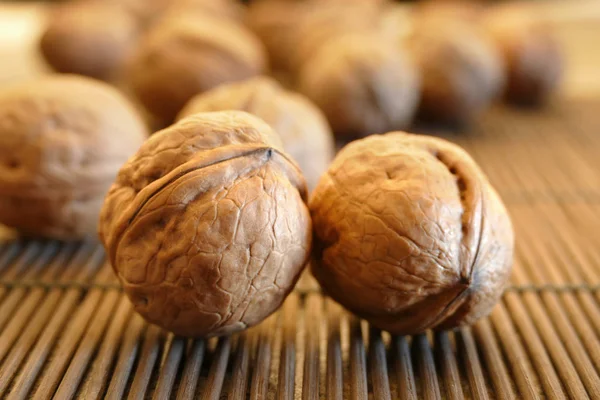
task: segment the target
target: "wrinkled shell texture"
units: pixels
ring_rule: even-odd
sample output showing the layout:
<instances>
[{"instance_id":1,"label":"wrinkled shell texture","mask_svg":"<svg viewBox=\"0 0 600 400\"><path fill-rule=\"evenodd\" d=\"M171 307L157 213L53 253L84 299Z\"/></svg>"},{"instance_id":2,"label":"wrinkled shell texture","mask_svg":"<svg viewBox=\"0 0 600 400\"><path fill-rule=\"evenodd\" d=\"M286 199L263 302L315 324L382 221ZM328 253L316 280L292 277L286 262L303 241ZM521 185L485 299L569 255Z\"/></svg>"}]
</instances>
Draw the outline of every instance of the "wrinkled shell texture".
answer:
<instances>
[{"instance_id":1,"label":"wrinkled shell texture","mask_svg":"<svg viewBox=\"0 0 600 400\"><path fill-rule=\"evenodd\" d=\"M30 234L62 238L76 238L95 234L102 201L122 164L134 153L146 138L147 132L142 120L126 99L110 86L87 78L72 76L60 76L41 79L8 89L0 94L0 137L2 141L0 148L0 222Z\"/></svg>"},{"instance_id":2,"label":"wrinkled shell texture","mask_svg":"<svg viewBox=\"0 0 600 400\"><path fill-rule=\"evenodd\" d=\"M442 22L436 18L419 21L417 27L407 40L407 44L421 70L422 88L419 113L423 118L445 123L467 123L474 119L479 113L488 107L501 92L504 82L504 75L501 58L491 43L479 32L461 22Z\"/></svg>"},{"instance_id":3,"label":"wrinkled shell texture","mask_svg":"<svg viewBox=\"0 0 600 400\"><path fill-rule=\"evenodd\" d=\"M378 36L348 35L331 41L322 47L310 63L306 64L300 76L299 85L301 91L323 110L336 135L353 137L385 132L390 130L404 128L411 123L418 104L419 94L419 78L414 66L398 49L394 43Z\"/></svg>"},{"instance_id":4,"label":"wrinkled shell texture","mask_svg":"<svg viewBox=\"0 0 600 400\"><path fill-rule=\"evenodd\" d=\"M115 5L90 3L72 4L61 7L52 16L46 29L41 38L40 46L42 53L49 64L58 72L79 74L101 79L111 79L120 72L124 65L126 59L131 53L137 41L138 35L136 21L119 7Z\"/></svg>"},{"instance_id":5,"label":"wrinkled shell texture","mask_svg":"<svg viewBox=\"0 0 600 400\"><path fill-rule=\"evenodd\" d=\"M221 86L192 99L180 114L179 118L202 112L229 110L236 110L245 111L257 116L265 121L278 133L282 140L284 149L299 164L307 181L309 189L313 189L321 175L327 168L335 152L335 148L332 134L325 118L319 109L303 96L286 90L270 77L258 77L239 83L234 83Z\"/></svg>"},{"instance_id":6,"label":"wrinkled shell texture","mask_svg":"<svg viewBox=\"0 0 600 400\"><path fill-rule=\"evenodd\" d=\"M264 50L259 40L241 26L226 20L198 16L188 17L179 13L177 18L170 18L153 28L140 46L129 68L129 78L133 90L149 111L166 122L170 122L189 100L195 95L227 82L243 80L259 74L266 68Z\"/></svg>"},{"instance_id":7,"label":"wrinkled shell texture","mask_svg":"<svg viewBox=\"0 0 600 400\"><path fill-rule=\"evenodd\" d=\"M542 103L558 85L562 75L564 63L560 47L547 28L537 21L531 19L524 15L505 12L493 15L487 19L486 28L488 33L498 48L504 61L507 74L507 82L505 93L507 99L516 103L533 104Z\"/></svg>"},{"instance_id":8,"label":"wrinkled shell texture","mask_svg":"<svg viewBox=\"0 0 600 400\"><path fill-rule=\"evenodd\" d=\"M471 323L488 313L498 300L509 278L512 263L513 235L510 219L500 199L472 159L459 147L440 139L395 132L380 136L373 136L350 144L341 151L311 196L310 206L315 232L315 245L318 263L313 264L313 273L327 294L347 308L382 329L398 334L415 334L430 328L444 329Z\"/></svg>"},{"instance_id":9,"label":"wrinkled shell texture","mask_svg":"<svg viewBox=\"0 0 600 400\"><path fill-rule=\"evenodd\" d=\"M281 151L279 137L262 121L246 112L225 112L197 114L153 135L122 169L106 200L101 214L100 235L119 279L137 311L149 321L178 334L191 337L222 335L241 330L258 323L277 309L294 286L307 260L311 245L311 219L305 202L306 190L304 180L297 166Z\"/></svg>"}]
</instances>

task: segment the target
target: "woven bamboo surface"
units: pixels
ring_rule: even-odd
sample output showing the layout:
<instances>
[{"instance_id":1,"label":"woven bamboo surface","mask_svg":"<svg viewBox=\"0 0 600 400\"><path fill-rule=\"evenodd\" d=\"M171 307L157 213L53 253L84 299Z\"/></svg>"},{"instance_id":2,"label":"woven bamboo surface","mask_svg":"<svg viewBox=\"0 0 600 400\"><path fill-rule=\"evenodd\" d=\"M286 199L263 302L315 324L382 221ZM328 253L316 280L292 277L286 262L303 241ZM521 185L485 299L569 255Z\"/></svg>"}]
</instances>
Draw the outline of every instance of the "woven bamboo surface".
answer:
<instances>
[{"instance_id":1,"label":"woven bamboo surface","mask_svg":"<svg viewBox=\"0 0 600 400\"><path fill-rule=\"evenodd\" d=\"M132 311L98 245L17 240L3 243L0 250L0 398L17 399L33 398L232 399L442 399L543 399L600 399L600 112L599 100L550 105L544 112L493 109L476 129L460 135L445 135L468 149L480 163L507 203L517 231L516 262L511 286L489 318L457 331L408 337L390 337L349 315L321 294L313 281L306 276L279 312L260 325L239 335L204 341L180 339L147 324Z\"/></svg>"}]
</instances>

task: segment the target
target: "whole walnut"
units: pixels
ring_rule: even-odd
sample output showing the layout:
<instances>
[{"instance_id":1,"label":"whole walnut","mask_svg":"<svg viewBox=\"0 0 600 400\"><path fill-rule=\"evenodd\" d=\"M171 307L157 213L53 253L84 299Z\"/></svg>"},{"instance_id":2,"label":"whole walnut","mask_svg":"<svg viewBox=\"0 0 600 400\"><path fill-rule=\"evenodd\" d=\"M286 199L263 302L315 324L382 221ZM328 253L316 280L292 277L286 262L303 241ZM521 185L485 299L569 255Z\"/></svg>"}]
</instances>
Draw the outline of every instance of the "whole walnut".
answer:
<instances>
[{"instance_id":1,"label":"whole walnut","mask_svg":"<svg viewBox=\"0 0 600 400\"><path fill-rule=\"evenodd\" d=\"M258 39L243 27L224 19L201 17L197 14L191 15L177 14L177 17L169 18L152 28L134 56L128 71L129 81L134 92L147 109L157 117L166 122L172 121L185 104L195 95L227 82L243 80L261 73L266 68L264 51Z\"/></svg>"},{"instance_id":2,"label":"whole walnut","mask_svg":"<svg viewBox=\"0 0 600 400\"><path fill-rule=\"evenodd\" d=\"M100 219L100 235L113 267L136 310L149 321L180 335L189 336L210 336L227 334L257 324L277 309L293 288L307 261L311 245L311 219L305 202L306 187L300 170L280 148L280 139L268 125L256 117L240 111L228 111L193 115L152 136L121 170L105 201Z\"/></svg>"},{"instance_id":3,"label":"whole walnut","mask_svg":"<svg viewBox=\"0 0 600 400\"><path fill-rule=\"evenodd\" d=\"M0 222L29 234L68 239L95 234L101 204L121 165L134 153L147 137L147 131L141 119L126 99L115 89L105 84L88 78L64 75L35 80L0 91L0 196Z\"/></svg>"},{"instance_id":4,"label":"whole walnut","mask_svg":"<svg viewBox=\"0 0 600 400\"><path fill-rule=\"evenodd\" d=\"M307 64L311 63L324 46L342 36L353 35L357 37L362 35L371 36L377 29L380 17L380 6L375 2L360 2L344 1L324 2L318 0L309 3L309 11L304 17L298 19L296 32L297 36L297 43L291 48L290 57L293 63L292 71L295 75Z\"/></svg>"},{"instance_id":5,"label":"whole walnut","mask_svg":"<svg viewBox=\"0 0 600 400\"><path fill-rule=\"evenodd\" d=\"M485 29L498 49L504 61L507 74L507 83L505 91L505 96L507 100L514 103L535 105L542 103L559 84L563 70L563 56L559 45L548 26L537 20L523 9L510 7L512 8L503 8L490 12L484 20Z\"/></svg>"},{"instance_id":6,"label":"whole walnut","mask_svg":"<svg viewBox=\"0 0 600 400\"><path fill-rule=\"evenodd\" d=\"M445 329L471 323L488 314L501 295L510 275L513 250L513 234L510 219L500 199L474 161L461 148L441 139L395 132L353 142L342 149L314 191L309 202L315 233L316 263L312 264L313 273L327 294L351 311L378 327L395 334L415 334L430 328Z\"/></svg>"},{"instance_id":7,"label":"whole walnut","mask_svg":"<svg viewBox=\"0 0 600 400\"><path fill-rule=\"evenodd\" d=\"M333 136L325 118L319 109L303 96L284 89L272 78L262 76L238 83L226 84L193 98L179 115L179 118L202 112L230 110L238 110L248 112L259 117L269 124L281 137L285 151L291 155L301 168L308 184L309 189L313 189L321 175L327 168L335 152Z\"/></svg>"},{"instance_id":8,"label":"whole walnut","mask_svg":"<svg viewBox=\"0 0 600 400\"><path fill-rule=\"evenodd\" d=\"M411 123L418 104L419 94L419 77L411 61L397 48L396 44L377 35L346 35L330 41L322 47L312 60L303 67L299 79L299 87L302 92L323 110L336 135L348 137L364 136L406 127Z\"/></svg>"},{"instance_id":9,"label":"whole walnut","mask_svg":"<svg viewBox=\"0 0 600 400\"><path fill-rule=\"evenodd\" d=\"M368 32L377 26L378 18L378 7L371 3L364 2L340 3L336 2L306 1L294 1L262 0L251 3L246 20L248 25L257 35L266 46L273 69L279 69L296 74L305 62L309 62L312 56L324 44L331 39L341 35L356 32Z\"/></svg>"},{"instance_id":10,"label":"whole walnut","mask_svg":"<svg viewBox=\"0 0 600 400\"><path fill-rule=\"evenodd\" d=\"M273 69L288 71L294 68L292 57L290 55L298 41L298 35L297 31L298 19L302 19L309 11L307 2L296 1L260 0L250 3L246 17L246 24L260 39L265 46L269 59L269 63Z\"/></svg>"},{"instance_id":11,"label":"whole walnut","mask_svg":"<svg viewBox=\"0 0 600 400\"><path fill-rule=\"evenodd\" d=\"M78 2L59 7L49 18L49 22L41 38L40 47L43 56L52 67L59 72L80 74L100 79L110 80L120 73L127 59L133 51L139 36L138 26L135 20L118 5L99 2Z\"/></svg>"},{"instance_id":12,"label":"whole walnut","mask_svg":"<svg viewBox=\"0 0 600 400\"><path fill-rule=\"evenodd\" d=\"M448 20L444 22L437 18L425 18L415 22L415 28L407 38L407 45L420 70L422 82L421 102L419 106L419 115L424 119L437 122L461 125L471 122L500 95L505 81L501 58L496 50L480 31L461 21L455 22Z\"/></svg>"}]
</instances>

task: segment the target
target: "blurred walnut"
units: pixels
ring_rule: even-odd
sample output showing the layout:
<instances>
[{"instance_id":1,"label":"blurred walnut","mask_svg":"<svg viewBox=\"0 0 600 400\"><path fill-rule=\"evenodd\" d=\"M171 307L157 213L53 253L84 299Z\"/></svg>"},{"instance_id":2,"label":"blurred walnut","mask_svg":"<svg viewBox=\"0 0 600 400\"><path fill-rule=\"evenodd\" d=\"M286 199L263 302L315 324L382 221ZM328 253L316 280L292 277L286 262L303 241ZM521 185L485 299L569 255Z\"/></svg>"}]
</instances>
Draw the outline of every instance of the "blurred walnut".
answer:
<instances>
[{"instance_id":1,"label":"blurred walnut","mask_svg":"<svg viewBox=\"0 0 600 400\"><path fill-rule=\"evenodd\" d=\"M313 273L328 295L375 326L395 334L416 334L430 328L445 329L471 323L488 314L501 295L510 275L513 249L513 234L510 219L500 199L474 161L459 147L440 139L396 132L355 141L342 149L312 194L310 206L315 232L316 262L313 266Z\"/></svg>"},{"instance_id":2,"label":"blurred walnut","mask_svg":"<svg viewBox=\"0 0 600 400\"><path fill-rule=\"evenodd\" d=\"M198 94L226 82L243 80L261 73L265 68L265 55L260 43L249 31L227 20L202 17L196 14L189 17L179 13L177 17L169 18L152 28L138 50L131 63L128 74L133 91L150 112L166 122L172 121L189 99Z\"/></svg>"},{"instance_id":3,"label":"blurred walnut","mask_svg":"<svg viewBox=\"0 0 600 400\"><path fill-rule=\"evenodd\" d=\"M416 22L415 29L407 39L407 44L420 69L422 81L421 103L419 109L419 115L425 119L443 123L462 124L470 122L493 102L502 91L504 78L501 59L495 49L480 32L462 22L443 21L436 19L424 19Z\"/></svg>"},{"instance_id":4,"label":"blurred walnut","mask_svg":"<svg viewBox=\"0 0 600 400\"><path fill-rule=\"evenodd\" d=\"M381 133L391 129L399 129L408 126L411 122L418 103L419 81L417 73L413 65L394 43L376 35L346 35L330 41L304 67L299 76L300 91L305 94L324 111L336 135L350 137Z\"/></svg>"},{"instance_id":5,"label":"blurred walnut","mask_svg":"<svg viewBox=\"0 0 600 400\"><path fill-rule=\"evenodd\" d=\"M113 78L121 71L126 59L131 53L137 41L139 34L136 21L119 6L114 4L103 4L99 2L78 2L59 7L50 17L48 25L42 36L40 44L41 52L50 65L59 72L74 73L107 80Z\"/></svg>"},{"instance_id":6,"label":"blurred walnut","mask_svg":"<svg viewBox=\"0 0 600 400\"><path fill-rule=\"evenodd\" d=\"M239 110L248 112L259 117L269 124L281 137L284 149L297 161L307 180L309 189L314 188L320 176L327 168L335 152L333 137L326 120L320 110L302 95L287 91L271 78L265 77L258 77L242 82L223 85L192 99L180 114L179 118L202 112L229 110Z\"/></svg>"},{"instance_id":7,"label":"blurred walnut","mask_svg":"<svg viewBox=\"0 0 600 400\"><path fill-rule=\"evenodd\" d=\"M245 112L230 111L193 115L152 136L121 170L107 197L101 214L100 235L114 269L136 310L149 321L180 335L189 336L210 336L227 334L257 324L277 309L294 286L308 258L311 245L311 220L305 201L306 191L304 180L298 168L280 148L279 136L261 120Z\"/></svg>"},{"instance_id":8,"label":"blurred walnut","mask_svg":"<svg viewBox=\"0 0 600 400\"><path fill-rule=\"evenodd\" d=\"M265 44L273 67L295 73L328 41L340 35L351 33L366 32L376 28L378 20L378 7L372 3L363 2L341 3L337 2L297 1L284 2L275 0L263 0L251 4L247 17L247 22L249 26Z\"/></svg>"},{"instance_id":9,"label":"blurred walnut","mask_svg":"<svg viewBox=\"0 0 600 400\"><path fill-rule=\"evenodd\" d=\"M126 99L110 86L87 78L72 76L53 76L3 90L0 96L0 222L30 234L62 238L78 238L95 232L100 208L104 197L122 164L136 151L148 134L141 120Z\"/></svg>"},{"instance_id":10,"label":"blurred walnut","mask_svg":"<svg viewBox=\"0 0 600 400\"><path fill-rule=\"evenodd\" d=\"M235 0L90 0L100 2L107 2L121 6L125 10L137 21L140 26L147 28L174 12L198 12L206 16L213 18L223 18L240 19L242 11L244 7Z\"/></svg>"},{"instance_id":11,"label":"blurred walnut","mask_svg":"<svg viewBox=\"0 0 600 400\"><path fill-rule=\"evenodd\" d=\"M504 61L507 72L507 84L505 93L507 100L515 103L530 104L538 104L544 101L559 84L563 69L563 59L559 45L553 37L549 28L520 8L500 8L489 13L486 18L484 24L487 32L499 50Z\"/></svg>"}]
</instances>

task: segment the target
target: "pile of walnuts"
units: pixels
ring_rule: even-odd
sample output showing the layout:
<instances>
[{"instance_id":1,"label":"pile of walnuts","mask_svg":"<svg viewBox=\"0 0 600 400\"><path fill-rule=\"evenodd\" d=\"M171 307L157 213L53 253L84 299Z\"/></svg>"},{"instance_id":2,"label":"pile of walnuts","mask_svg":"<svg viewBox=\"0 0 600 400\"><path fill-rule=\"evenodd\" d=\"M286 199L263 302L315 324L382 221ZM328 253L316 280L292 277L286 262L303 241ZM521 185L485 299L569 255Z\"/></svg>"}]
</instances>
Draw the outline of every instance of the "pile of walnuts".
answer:
<instances>
[{"instance_id":1,"label":"pile of walnuts","mask_svg":"<svg viewBox=\"0 0 600 400\"><path fill-rule=\"evenodd\" d=\"M401 132L417 118L450 124L469 122L501 94L513 102L541 103L560 78L561 57L549 33L517 9L421 5L407 13L383 1L293 1L259 0L246 6L232 0L86 0L58 6L39 44L43 55L59 74L0 90L0 220L27 235L74 239L99 235L118 278L136 310L149 321L182 336L201 337L229 334L257 324L275 311L293 289L307 264L327 295L377 327L399 335L470 324L489 313L510 278L514 239L510 219L503 203L473 159L462 148L441 139ZM347 141L360 137L335 155L334 137ZM161 127L148 138L148 124ZM152 117L144 124L142 108Z\"/></svg>"}]
</instances>

